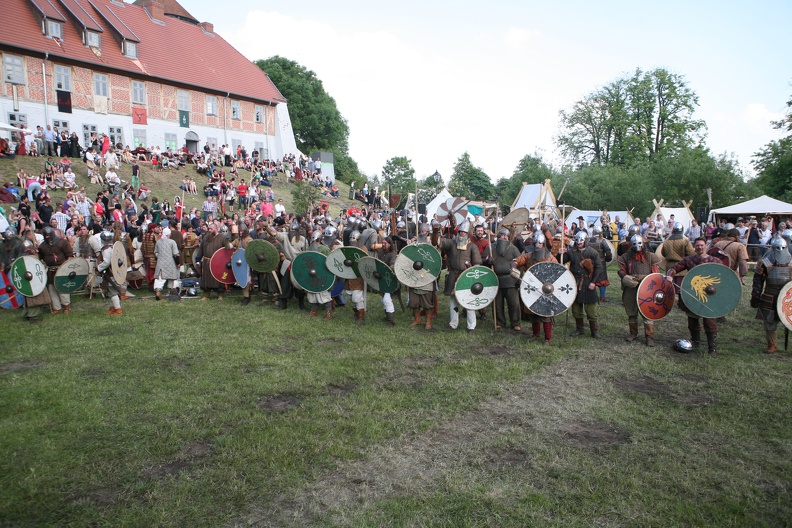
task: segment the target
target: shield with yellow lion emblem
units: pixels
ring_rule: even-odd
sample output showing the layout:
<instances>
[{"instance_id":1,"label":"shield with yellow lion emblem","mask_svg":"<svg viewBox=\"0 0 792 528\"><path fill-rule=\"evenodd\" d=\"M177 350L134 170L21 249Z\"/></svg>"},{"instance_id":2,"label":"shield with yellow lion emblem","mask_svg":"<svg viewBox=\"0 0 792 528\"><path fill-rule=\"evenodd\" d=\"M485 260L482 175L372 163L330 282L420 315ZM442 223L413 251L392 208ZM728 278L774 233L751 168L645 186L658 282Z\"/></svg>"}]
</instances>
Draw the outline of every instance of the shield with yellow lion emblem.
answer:
<instances>
[{"instance_id":1,"label":"shield with yellow lion emblem","mask_svg":"<svg viewBox=\"0 0 792 528\"><path fill-rule=\"evenodd\" d=\"M729 267L715 263L705 263L694 267L684 278L680 289L680 293L688 309L696 315L707 318L716 318L724 316L736 308L742 293L742 286L738 277Z\"/></svg>"}]
</instances>

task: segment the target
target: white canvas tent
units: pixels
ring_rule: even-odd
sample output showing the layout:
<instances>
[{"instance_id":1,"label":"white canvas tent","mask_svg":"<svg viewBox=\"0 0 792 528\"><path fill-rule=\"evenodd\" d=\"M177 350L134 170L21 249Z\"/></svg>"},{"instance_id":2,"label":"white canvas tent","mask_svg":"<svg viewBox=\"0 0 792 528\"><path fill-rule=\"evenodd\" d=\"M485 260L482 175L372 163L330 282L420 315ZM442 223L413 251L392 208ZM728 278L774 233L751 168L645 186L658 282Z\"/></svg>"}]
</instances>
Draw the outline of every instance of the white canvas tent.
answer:
<instances>
[{"instance_id":1,"label":"white canvas tent","mask_svg":"<svg viewBox=\"0 0 792 528\"><path fill-rule=\"evenodd\" d=\"M760 197L740 203L725 207L711 210L709 214L709 220L717 222L722 218L728 221L734 221L738 217L742 217L746 218L751 216L762 217L768 215L785 216L792 216L792 204L790 204L764 195Z\"/></svg>"},{"instance_id":2,"label":"white canvas tent","mask_svg":"<svg viewBox=\"0 0 792 528\"><path fill-rule=\"evenodd\" d=\"M543 219L560 219L561 216L557 208L556 199L550 184L550 179L546 179L543 184L531 184L523 183L522 187L510 209L512 210L522 207L527 209L529 213Z\"/></svg>"},{"instance_id":3,"label":"white canvas tent","mask_svg":"<svg viewBox=\"0 0 792 528\"><path fill-rule=\"evenodd\" d=\"M660 214L664 225L668 223L670 215L674 215L674 221L682 224L685 230L690 227L692 222L695 218L690 209L692 201L688 202L683 201L683 207L663 207L664 199L659 201L653 200L655 205L655 209L652 214L647 220L655 220L658 214Z\"/></svg>"},{"instance_id":4,"label":"white canvas tent","mask_svg":"<svg viewBox=\"0 0 792 528\"><path fill-rule=\"evenodd\" d=\"M430 203L426 205L426 214L427 218L431 219L437 211L441 204L445 203L452 196L445 187Z\"/></svg>"},{"instance_id":5,"label":"white canvas tent","mask_svg":"<svg viewBox=\"0 0 792 528\"><path fill-rule=\"evenodd\" d=\"M593 223L596 226L601 226L600 219L602 215L602 211L594 210L585 210L573 209L568 212L568 216L565 220L565 224L569 229L573 224L577 224L578 217L583 216L587 227ZM633 223L633 217L629 211L608 211L610 218L615 221L617 215L620 223L624 223L628 226Z\"/></svg>"}]
</instances>

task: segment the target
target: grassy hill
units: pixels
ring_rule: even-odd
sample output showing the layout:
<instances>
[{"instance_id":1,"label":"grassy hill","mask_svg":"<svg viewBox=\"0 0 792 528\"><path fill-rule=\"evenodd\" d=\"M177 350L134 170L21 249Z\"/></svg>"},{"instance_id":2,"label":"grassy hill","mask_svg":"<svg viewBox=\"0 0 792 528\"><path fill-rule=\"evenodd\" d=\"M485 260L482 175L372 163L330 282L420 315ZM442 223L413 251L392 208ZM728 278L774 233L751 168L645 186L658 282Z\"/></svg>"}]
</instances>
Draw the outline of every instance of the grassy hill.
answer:
<instances>
[{"instance_id":1,"label":"grassy hill","mask_svg":"<svg viewBox=\"0 0 792 528\"><path fill-rule=\"evenodd\" d=\"M184 202L187 210L195 206L200 209L205 198L200 190L206 181L206 177L196 172L193 164L181 169L170 169L163 171L156 171L149 163L141 162L141 183L152 190L152 196L156 196L160 201L167 197L172 205L174 196L183 194L180 188L185 174L189 174L196 182L199 191L198 195L184 195ZM4 159L0 160L0 182L16 182L16 175L21 168L28 173L38 174L44 170L45 157L16 156L13 160ZM330 203L331 215L336 216L341 209L361 205L360 202L348 199L349 186L338 180L337 184L341 193L339 198L322 198ZM293 212L291 190L294 185L286 182L284 174L280 174L271 180L276 199L283 199L288 212ZM78 186L85 186L89 198L93 199L102 186L90 184L86 165L80 160L73 159L73 170L77 176ZM131 165L123 164L118 172L123 181L131 181ZM65 197L67 191L55 189L49 191L54 202ZM253 176L250 172L242 170L239 176L249 182ZM238 210L238 203L234 210Z\"/></svg>"}]
</instances>

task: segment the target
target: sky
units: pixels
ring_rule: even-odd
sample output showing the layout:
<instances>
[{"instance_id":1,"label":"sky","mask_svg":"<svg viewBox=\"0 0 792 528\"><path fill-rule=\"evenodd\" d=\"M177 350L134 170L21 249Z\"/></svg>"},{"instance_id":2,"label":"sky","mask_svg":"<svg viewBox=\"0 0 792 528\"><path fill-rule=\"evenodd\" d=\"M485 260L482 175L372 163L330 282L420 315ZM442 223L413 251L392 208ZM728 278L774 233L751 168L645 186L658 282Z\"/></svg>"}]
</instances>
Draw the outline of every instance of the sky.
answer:
<instances>
[{"instance_id":1,"label":"sky","mask_svg":"<svg viewBox=\"0 0 792 528\"><path fill-rule=\"evenodd\" d=\"M792 93L792 30L792 4L789 0L636 2L632 1L434 1L375 2L350 0L269 3L246 0L182 0L183 7L200 21L211 22L218 33L251 61L281 55L315 72L350 126L349 152L366 175L380 175L387 160L400 155L410 159L419 179L438 171L447 182L463 152L494 181L511 176L524 155L538 155L558 167L563 161L554 143L559 131L559 113L598 88L636 70L663 68L682 76L700 100L694 117L706 121L708 128L706 143L714 155L733 154L749 174L751 156L769 142L782 136L769 122L781 118Z\"/></svg>"}]
</instances>

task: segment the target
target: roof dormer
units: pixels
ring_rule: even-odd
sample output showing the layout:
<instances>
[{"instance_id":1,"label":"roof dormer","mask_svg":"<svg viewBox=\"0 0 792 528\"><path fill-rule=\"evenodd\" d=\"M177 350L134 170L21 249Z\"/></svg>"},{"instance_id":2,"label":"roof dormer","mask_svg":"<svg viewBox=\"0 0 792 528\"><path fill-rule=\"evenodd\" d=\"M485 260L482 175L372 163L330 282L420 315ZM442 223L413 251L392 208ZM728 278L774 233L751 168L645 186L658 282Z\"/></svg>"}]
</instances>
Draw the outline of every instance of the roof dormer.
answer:
<instances>
[{"instance_id":1,"label":"roof dormer","mask_svg":"<svg viewBox=\"0 0 792 528\"><path fill-rule=\"evenodd\" d=\"M63 40L63 24L67 21L65 17L52 1L54 0L28 0L28 4L41 27L42 35L59 40Z\"/></svg>"}]
</instances>

